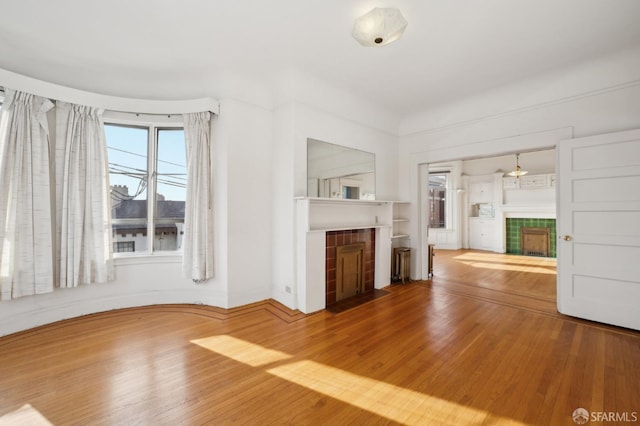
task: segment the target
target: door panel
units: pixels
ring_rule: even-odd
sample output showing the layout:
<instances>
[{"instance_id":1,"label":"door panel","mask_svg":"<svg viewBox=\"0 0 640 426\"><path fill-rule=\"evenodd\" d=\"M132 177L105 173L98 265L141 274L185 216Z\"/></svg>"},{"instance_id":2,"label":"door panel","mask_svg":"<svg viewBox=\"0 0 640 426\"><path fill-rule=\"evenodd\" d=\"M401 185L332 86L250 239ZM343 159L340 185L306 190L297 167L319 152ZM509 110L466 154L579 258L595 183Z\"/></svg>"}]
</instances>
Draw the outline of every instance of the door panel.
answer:
<instances>
[{"instance_id":1,"label":"door panel","mask_svg":"<svg viewBox=\"0 0 640 426\"><path fill-rule=\"evenodd\" d=\"M603 177L585 178L573 181L573 199L575 203L588 202L617 202L640 201L640 176L620 176L616 177Z\"/></svg>"},{"instance_id":2,"label":"door panel","mask_svg":"<svg viewBox=\"0 0 640 426\"><path fill-rule=\"evenodd\" d=\"M640 248L621 245L602 244L592 243L574 243L574 259L573 266L582 271L589 271L593 274L597 274L605 268L611 272L606 276L633 281L640 273Z\"/></svg>"},{"instance_id":3,"label":"door panel","mask_svg":"<svg viewBox=\"0 0 640 426\"><path fill-rule=\"evenodd\" d=\"M640 330L640 130L629 131L562 141L558 146L558 225L558 310L565 314Z\"/></svg>"},{"instance_id":4,"label":"door panel","mask_svg":"<svg viewBox=\"0 0 640 426\"><path fill-rule=\"evenodd\" d=\"M599 277L575 275L573 281L573 292L576 297L594 302L599 302L608 305L615 305L625 309L631 308L639 302L640 298L640 286L634 285L628 281L597 278ZM601 291L604 287L608 290L605 292Z\"/></svg>"},{"instance_id":5,"label":"door panel","mask_svg":"<svg viewBox=\"0 0 640 426\"><path fill-rule=\"evenodd\" d=\"M640 212L616 211L603 212L585 211L574 212L573 219L573 232L576 233L599 237L597 236L636 237L640 237Z\"/></svg>"},{"instance_id":6,"label":"door panel","mask_svg":"<svg viewBox=\"0 0 640 426\"><path fill-rule=\"evenodd\" d=\"M638 165L637 158L633 159L635 154L637 157L637 140L632 136L630 140L610 143L603 145L592 145L581 147L576 147L573 151L574 162L575 164L574 170L594 170L604 168L612 168Z\"/></svg>"}]
</instances>

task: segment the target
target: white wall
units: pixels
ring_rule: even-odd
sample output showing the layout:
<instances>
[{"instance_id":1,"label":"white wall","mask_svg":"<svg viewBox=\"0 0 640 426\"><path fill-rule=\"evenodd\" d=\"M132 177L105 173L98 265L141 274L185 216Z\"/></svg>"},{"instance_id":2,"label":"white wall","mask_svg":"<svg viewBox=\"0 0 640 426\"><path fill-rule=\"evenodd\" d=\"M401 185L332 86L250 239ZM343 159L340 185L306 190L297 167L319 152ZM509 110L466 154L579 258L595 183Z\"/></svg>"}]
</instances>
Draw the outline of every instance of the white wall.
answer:
<instances>
[{"instance_id":1,"label":"white wall","mask_svg":"<svg viewBox=\"0 0 640 426\"><path fill-rule=\"evenodd\" d=\"M272 146L272 112L259 107L233 100L221 100L220 130L219 139L221 144L225 144L226 154L226 176L221 178L226 182L227 210L227 239L226 250L228 258L227 268L228 280L228 306L233 307L270 298L272 234L271 206L272 172L271 158Z\"/></svg>"},{"instance_id":2,"label":"white wall","mask_svg":"<svg viewBox=\"0 0 640 426\"><path fill-rule=\"evenodd\" d=\"M292 102L274 110L273 135L273 149L271 157L273 170L272 177L272 203L271 207L272 227L272 245L271 249L272 275L271 297L290 307L296 307L294 292L295 288L295 238L294 234L295 224L294 179L296 150L302 147L296 147L294 138L295 106Z\"/></svg>"},{"instance_id":3,"label":"white wall","mask_svg":"<svg viewBox=\"0 0 640 426\"><path fill-rule=\"evenodd\" d=\"M354 104L353 110L345 110L345 104L339 106L347 116L339 116L334 112L294 99L277 107L274 113L273 196L273 280L271 297L292 308L296 308L297 293L295 247L295 210L294 197L307 197L307 160L306 156L307 138L314 139L374 153L376 157L376 199L391 200L397 198L397 136L362 118L362 105ZM302 91L298 96L308 99L308 91ZM367 109L373 108L368 104Z\"/></svg>"},{"instance_id":4,"label":"white wall","mask_svg":"<svg viewBox=\"0 0 640 426\"><path fill-rule=\"evenodd\" d=\"M556 71L533 79L472 97L463 101L410 117L402 122L399 147L400 197L410 199L413 207L420 198L418 182L418 168L420 164L535 150L554 146L561 139L640 128L640 50L620 53L573 69ZM420 251L413 262L413 277L426 277L424 270L425 249L421 242ZM411 237L422 239L418 208L411 211Z\"/></svg>"}]
</instances>

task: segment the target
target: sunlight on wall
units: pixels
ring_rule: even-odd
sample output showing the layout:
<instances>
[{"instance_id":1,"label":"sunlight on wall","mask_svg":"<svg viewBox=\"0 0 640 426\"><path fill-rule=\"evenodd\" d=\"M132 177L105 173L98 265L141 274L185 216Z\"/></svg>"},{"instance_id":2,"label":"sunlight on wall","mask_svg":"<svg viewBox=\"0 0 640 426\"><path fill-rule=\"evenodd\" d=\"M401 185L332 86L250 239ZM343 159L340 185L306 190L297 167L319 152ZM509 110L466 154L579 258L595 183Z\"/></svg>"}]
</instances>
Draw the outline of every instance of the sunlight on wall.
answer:
<instances>
[{"instance_id":1,"label":"sunlight on wall","mask_svg":"<svg viewBox=\"0 0 640 426\"><path fill-rule=\"evenodd\" d=\"M522 423L509 419L497 417L488 412L462 405L439 398L374 379L357 375L344 370L308 360L286 362L266 370L266 372L282 379L393 421L408 425L415 424L429 424L450 425L491 423L522 425ZM220 335L190 341L195 344L232 359L255 367L274 362L286 360L293 357L283 352L265 348L259 345L229 336Z\"/></svg>"},{"instance_id":2,"label":"sunlight on wall","mask_svg":"<svg viewBox=\"0 0 640 426\"><path fill-rule=\"evenodd\" d=\"M46 419L43 415L29 404L25 404L20 408L4 415L0 417L0 426L17 426L22 425L27 426L53 426L53 424Z\"/></svg>"}]
</instances>

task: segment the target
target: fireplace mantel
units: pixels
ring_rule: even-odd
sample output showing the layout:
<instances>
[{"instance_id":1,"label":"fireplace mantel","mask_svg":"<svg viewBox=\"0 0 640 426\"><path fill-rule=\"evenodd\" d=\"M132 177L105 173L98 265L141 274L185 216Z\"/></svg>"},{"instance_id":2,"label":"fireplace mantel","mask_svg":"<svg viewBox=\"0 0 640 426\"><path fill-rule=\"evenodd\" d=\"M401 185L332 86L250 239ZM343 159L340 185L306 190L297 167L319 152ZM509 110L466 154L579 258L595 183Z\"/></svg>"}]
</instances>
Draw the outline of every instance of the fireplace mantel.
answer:
<instances>
[{"instance_id":1,"label":"fireplace mantel","mask_svg":"<svg viewBox=\"0 0 640 426\"><path fill-rule=\"evenodd\" d=\"M321 199L316 198L296 198L296 272L295 299L299 310L305 313L309 313L324 309L326 305L326 275L325 271L326 249L326 232L363 229L375 229L375 269L374 288L381 288L389 285L391 272L391 239L393 219L393 202L389 201Z\"/></svg>"},{"instance_id":2,"label":"fireplace mantel","mask_svg":"<svg viewBox=\"0 0 640 426\"><path fill-rule=\"evenodd\" d=\"M392 206L393 202L387 201L356 200L311 198L298 198L296 201L299 212L302 207L302 218L298 215L299 219L307 218L306 231L320 231L377 228L392 225Z\"/></svg>"},{"instance_id":3,"label":"fireplace mantel","mask_svg":"<svg viewBox=\"0 0 640 426\"><path fill-rule=\"evenodd\" d=\"M501 213L506 218L547 218L551 219L556 218L556 205L524 204L505 204L498 207L497 213Z\"/></svg>"}]
</instances>

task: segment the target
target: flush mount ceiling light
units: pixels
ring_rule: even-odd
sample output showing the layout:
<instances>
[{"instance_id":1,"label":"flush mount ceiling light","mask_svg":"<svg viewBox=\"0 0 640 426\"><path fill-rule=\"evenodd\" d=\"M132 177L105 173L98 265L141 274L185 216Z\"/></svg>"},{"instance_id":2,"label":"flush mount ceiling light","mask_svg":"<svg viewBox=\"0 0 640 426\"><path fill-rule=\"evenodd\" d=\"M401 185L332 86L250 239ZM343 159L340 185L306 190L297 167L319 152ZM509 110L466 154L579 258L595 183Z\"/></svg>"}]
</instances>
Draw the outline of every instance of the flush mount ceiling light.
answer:
<instances>
[{"instance_id":1,"label":"flush mount ceiling light","mask_svg":"<svg viewBox=\"0 0 640 426\"><path fill-rule=\"evenodd\" d=\"M398 9L392 8L375 8L366 14L356 19L353 29L352 36L361 44L368 47L377 46L383 46L398 40L402 35L407 25L407 22Z\"/></svg>"},{"instance_id":2,"label":"flush mount ceiling light","mask_svg":"<svg viewBox=\"0 0 640 426\"><path fill-rule=\"evenodd\" d=\"M516 166L515 170L508 173L509 176L512 176L518 178L527 174L529 172L527 171L522 170L519 164L519 153L516 153Z\"/></svg>"}]
</instances>

